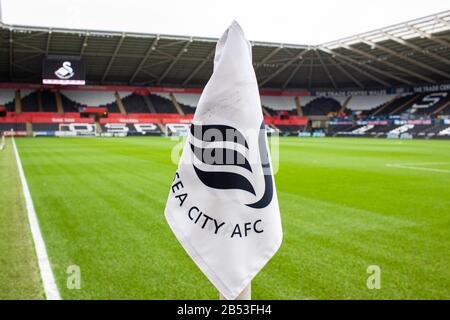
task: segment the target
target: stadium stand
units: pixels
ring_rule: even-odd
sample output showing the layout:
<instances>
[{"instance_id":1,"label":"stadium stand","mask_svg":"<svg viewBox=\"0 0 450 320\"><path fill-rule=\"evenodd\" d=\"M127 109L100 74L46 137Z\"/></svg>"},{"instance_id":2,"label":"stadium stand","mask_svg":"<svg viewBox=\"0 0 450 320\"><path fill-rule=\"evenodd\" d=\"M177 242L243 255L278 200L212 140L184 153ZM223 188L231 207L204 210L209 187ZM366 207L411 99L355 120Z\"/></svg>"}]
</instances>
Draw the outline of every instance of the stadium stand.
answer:
<instances>
[{"instance_id":1,"label":"stadium stand","mask_svg":"<svg viewBox=\"0 0 450 320\"><path fill-rule=\"evenodd\" d=\"M147 106L145 102L143 97L140 95L134 93L130 95L129 95L124 98L122 98L122 102L124 106L127 113L150 113L150 111Z\"/></svg>"},{"instance_id":2,"label":"stadium stand","mask_svg":"<svg viewBox=\"0 0 450 320\"><path fill-rule=\"evenodd\" d=\"M337 113L340 111L342 107L340 103L336 100L332 98L320 97L316 99L315 99L308 103L303 107L303 113L305 116L318 115L327 115L330 113Z\"/></svg>"},{"instance_id":3,"label":"stadium stand","mask_svg":"<svg viewBox=\"0 0 450 320\"><path fill-rule=\"evenodd\" d=\"M38 101L38 95L42 93L34 92L32 92L25 96L22 96L21 101L22 108L21 112L37 112L42 111L44 110L39 110Z\"/></svg>"},{"instance_id":4,"label":"stadium stand","mask_svg":"<svg viewBox=\"0 0 450 320\"><path fill-rule=\"evenodd\" d=\"M5 122L0 122L0 131L2 131L6 132L11 130L18 131L26 131L26 125L25 123L9 122L11 123Z\"/></svg>"},{"instance_id":5,"label":"stadium stand","mask_svg":"<svg viewBox=\"0 0 450 320\"><path fill-rule=\"evenodd\" d=\"M391 101L396 98L396 95L387 94L385 95L366 95L352 96L348 104L347 108L355 112L359 111L367 115L371 115L376 110L384 106Z\"/></svg>"},{"instance_id":6,"label":"stadium stand","mask_svg":"<svg viewBox=\"0 0 450 320\"><path fill-rule=\"evenodd\" d=\"M424 115L428 116L432 115L436 113L445 114L445 109L450 103L450 92L435 92L424 95L413 104L410 107L407 111L408 112L415 115Z\"/></svg>"},{"instance_id":7,"label":"stadium stand","mask_svg":"<svg viewBox=\"0 0 450 320\"><path fill-rule=\"evenodd\" d=\"M305 130L305 126L297 125L277 125L276 127L284 134L292 135L296 135L301 132Z\"/></svg>"},{"instance_id":8,"label":"stadium stand","mask_svg":"<svg viewBox=\"0 0 450 320\"><path fill-rule=\"evenodd\" d=\"M141 132L130 124L156 125L162 133L166 124L187 125L190 121L199 101L201 91L211 74L215 40L186 37L173 38L146 34L87 31L16 26L0 23L0 39L15 39L9 55L0 56L0 120L3 130L34 131L54 131L62 123L89 123L89 129L95 124L98 133L103 133L127 126L129 132ZM262 109L267 125L280 130L283 134L304 135L324 132L328 135L346 135L378 137L393 136L400 132L416 137L433 138L449 128L450 96L448 46L442 45L450 35L450 10L401 24L314 46L291 45L287 46L254 42L252 48L255 57L256 75L260 88ZM41 85L43 51L49 54L61 54L52 48L67 48L67 55L79 56L80 38L89 43L88 50L82 55L86 62L86 87L78 86ZM147 58L148 42L163 41L168 45L151 47L155 77L149 78L143 67ZM23 69L11 62L10 56L27 60L27 68ZM304 76L305 66L295 64L293 58L308 61L308 76ZM178 56L173 50L178 46L182 49L186 45L196 46L195 50L182 50ZM119 52L114 50L119 39L123 39ZM139 39L133 46L128 44L130 38ZM130 61L125 64L117 63L126 56ZM324 62L329 68L329 74L323 72ZM273 57L268 54L276 48L278 53ZM103 52L100 57L94 53L102 48ZM45 46L51 35L51 47ZM426 24L433 25L433 30L427 29ZM108 68L94 67L107 64ZM181 68L193 72L180 72ZM331 90L330 79L335 82Z\"/></svg>"},{"instance_id":9,"label":"stadium stand","mask_svg":"<svg viewBox=\"0 0 450 320\"><path fill-rule=\"evenodd\" d=\"M116 101L109 103L104 106L107 108L107 109L109 113L120 113L120 110L118 106Z\"/></svg>"},{"instance_id":10,"label":"stadium stand","mask_svg":"<svg viewBox=\"0 0 450 320\"><path fill-rule=\"evenodd\" d=\"M266 107L273 110L282 111L287 111L294 110L296 107L294 99L294 97L270 96L262 96L261 99L261 104Z\"/></svg>"},{"instance_id":11,"label":"stadium stand","mask_svg":"<svg viewBox=\"0 0 450 320\"><path fill-rule=\"evenodd\" d=\"M191 114L195 113L195 109L197 106L200 96L199 94L174 94L175 98L179 103L182 108L183 112L186 114Z\"/></svg>"},{"instance_id":12,"label":"stadium stand","mask_svg":"<svg viewBox=\"0 0 450 320\"><path fill-rule=\"evenodd\" d=\"M63 94L60 93L62 101L63 107L63 109L65 113L72 112L79 112L79 107L81 107L81 104L77 102L70 99Z\"/></svg>"},{"instance_id":13,"label":"stadium stand","mask_svg":"<svg viewBox=\"0 0 450 320\"><path fill-rule=\"evenodd\" d=\"M397 98L390 104L385 108L378 114L391 115L399 114L401 113L409 108L413 103L419 99L421 95L419 94L406 94L408 95L404 95Z\"/></svg>"},{"instance_id":14,"label":"stadium stand","mask_svg":"<svg viewBox=\"0 0 450 320\"><path fill-rule=\"evenodd\" d=\"M279 115L279 112L269 107L263 105L262 107L263 107L270 117L271 116L275 116Z\"/></svg>"},{"instance_id":15,"label":"stadium stand","mask_svg":"<svg viewBox=\"0 0 450 320\"><path fill-rule=\"evenodd\" d=\"M55 96L54 92L47 90L45 90L41 92L42 100L42 111L45 112L57 112L57 108Z\"/></svg>"},{"instance_id":16,"label":"stadium stand","mask_svg":"<svg viewBox=\"0 0 450 320\"><path fill-rule=\"evenodd\" d=\"M58 131L59 129L59 124L57 123L33 123L32 127L34 132L39 131Z\"/></svg>"},{"instance_id":17,"label":"stadium stand","mask_svg":"<svg viewBox=\"0 0 450 320\"><path fill-rule=\"evenodd\" d=\"M339 134L341 132L348 132L352 130L355 126L352 124L344 124L340 125L329 125L326 131L326 134L329 136L335 136Z\"/></svg>"},{"instance_id":18,"label":"stadium stand","mask_svg":"<svg viewBox=\"0 0 450 320\"><path fill-rule=\"evenodd\" d=\"M195 108L191 106L183 104L179 103L181 104L179 104L182 109L184 114L194 114L195 112Z\"/></svg>"},{"instance_id":19,"label":"stadium stand","mask_svg":"<svg viewBox=\"0 0 450 320\"><path fill-rule=\"evenodd\" d=\"M152 94L148 97L150 97L151 102L155 109L157 113L164 113L168 114L177 113L177 111L174 106L168 94L167 95L163 94Z\"/></svg>"}]
</instances>

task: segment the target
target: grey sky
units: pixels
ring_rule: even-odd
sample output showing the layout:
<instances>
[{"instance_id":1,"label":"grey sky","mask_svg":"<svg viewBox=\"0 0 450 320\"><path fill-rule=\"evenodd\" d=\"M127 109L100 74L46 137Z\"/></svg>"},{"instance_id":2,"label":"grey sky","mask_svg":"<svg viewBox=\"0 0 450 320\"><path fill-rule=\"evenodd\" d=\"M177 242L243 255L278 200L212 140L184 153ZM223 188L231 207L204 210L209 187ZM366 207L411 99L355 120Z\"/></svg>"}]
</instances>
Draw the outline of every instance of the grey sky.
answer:
<instances>
[{"instance_id":1,"label":"grey sky","mask_svg":"<svg viewBox=\"0 0 450 320\"><path fill-rule=\"evenodd\" d=\"M192 36L219 37L234 18L242 25L247 37L251 40L314 45L431 14L450 9L450 2L446 0L312 0L303 1L283 0L224 0L218 1L208 0L160 0L156 1L134 0L121 1L112 0L1 0L3 23L39 26L53 26L69 28L92 29L154 33Z\"/></svg>"}]
</instances>

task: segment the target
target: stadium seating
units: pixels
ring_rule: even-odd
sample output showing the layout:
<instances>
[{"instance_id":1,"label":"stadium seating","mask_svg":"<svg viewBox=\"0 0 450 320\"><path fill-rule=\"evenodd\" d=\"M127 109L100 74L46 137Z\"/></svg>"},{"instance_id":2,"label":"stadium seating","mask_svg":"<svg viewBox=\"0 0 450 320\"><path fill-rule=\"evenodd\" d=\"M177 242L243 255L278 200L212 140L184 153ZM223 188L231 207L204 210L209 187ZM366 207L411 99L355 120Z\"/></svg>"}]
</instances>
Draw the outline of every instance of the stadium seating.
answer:
<instances>
[{"instance_id":1,"label":"stadium seating","mask_svg":"<svg viewBox=\"0 0 450 320\"><path fill-rule=\"evenodd\" d=\"M421 133L426 133L427 129L431 128L433 126L427 125L413 125L413 127L407 131L406 132L414 136L415 137L419 135Z\"/></svg>"},{"instance_id":2,"label":"stadium seating","mask_svg":"<svg viewBox=\"0 0 450 320\"><path fill-rule=\"evenodd\" d=\"M445 107L450 105L450 92L436 92L434 93L426 94L409 108L408 112L415 115L423 115L428 116L433 114L436 112L440 112L437 114L445 114Z\"/></svg>"},{"instance_id":3,"label":"stadium seating","mask_svg":"<svg viewBox=\"0 0 450 320\"><path fill-rule=\"evenodd\" d=\"M6 110L10 112L13 112L15 108L14 101L15 103L15 90L9 89L1 89L0 92L0 104L1 106L5 106Z\"/></svg>"},{"instance_id":4,"label":"stadium seating","mask_svg":"<svg viewBox=\"0 0 450 320\"><path fill-rule=\"evenodd\" d=\"M104 106L107 108L107 109L109 113L120 113L120 110L118 106L116 101L109 103Z\"/></svg>"},{"instance_id":5,"label":"stadium seating","mask_svg":"<svg viewBox=\"0 0 450 320\"><path fill-rule=\"evenodd\" d=\"M296 108L294 97L290 96L286 97L280 96L262 96L261 99L261 104L266 107L271 109L281 111L279 110L286 111L292 110Z\"/></svg>"},{"instance_id":6,"label":"stadium seating","mask_svg":"<svg viewBox=\"0 0 450 320\"><path fill-rule=\"evenodd\" d=\"M39 110L38 99L38 94L40 94L36 91L24 96L23 95L21 99L22 105L22 112L35 112L42 111L44 110Z\"/></svg>"},{"instance_id":7,"label":"stadium seating","mask_svg":"<svg viewBox=\"0 0 450 320\"><path fill-rule=\"evenodd\" d=\"M144 98L140 95L134 93L130 95L129 95L124 98L122 98L122 102L124 105L127 113L150 113L150 111L146 105Z\"/></svg>"},{"instance_id":8,"label":"stadium seating","mask_svg":"<svg viewBox=\"0 0 450 320\"><path fill-rule=\"evenodd\" d=\"M200 95L198 94L175 94L175 97L182 109L185 114L191 114L195 113L195 109L197 106Z\"/></svg>"},{"instance_id":9,"label":"stadium seating","mask_svg":"<svg viewBox=\"0 0 450 320\"><path fill-rule=\"evenodd\" d=\"M295 125L278 125L276 126L282 133L287 134L297 134L305 129L305 126Z\"/></svg>"},{"instance_id":10,"label":"stadium seating","mask_svg":"<svg viewBox=\"0 0 450 320\"><path fill-rule=\"evenodd\" d=\"M81 107L81 104L70 99L63 94L61 94L60 93L63 106L64 112L79 112L79 107Z\"/></svg>"},{"instance_id":11,"label":"stadium seating","mask_svg":"<svg viewBox=\"0 0 450 320\"><path fill-rule=\"evenodd\" d=\"M0 122L0 132L13 130L16 131L26 131L26 124L24 123L18 123L14 122L9 123L5 122Z\"/></svg>"},{"instance_id":12,"label":"stadium seating","mask_svg":"<svg viewBox=\"0 0 450 320\"><path fill-rule=\"evenodd\" d=\"M264 105L265 110L269 113L270 116L278 116L279 114L279 112L269 107L265 106Z\"/></svg>"},{"instance_id":13,"label":"stadium seating","mask_svg":"<svg viewBox=\"0 0 450 320\"><path fill-rule=\"evenodd\" d=\"M379 108L383 108L378 114L390 115L399 114L400 114L410 108L413 103L419 99L420 99L421 95L419 94L407 94L398 97L394 100L389 105L384 108L382 106ZM380 110L376 110L374 111L378 111Z\"/></svg>"},{"instance_id":14,"label":"stadium seating","mask_svg":"<svg viewBox=\"0 0 450 320\"><path fill-rule=\"evenodd\" d=\"M33 123L32 126L33 131L58 131L59 129L59 124L57 123Z\"/></svg>"},{"instance_id":15,"label":"stadium seating","mask_svg":"<svg viewBox=\"0 0 450 320\"><path fill-rule=\"evenodd\" d=\"M151 101L151 102L155 109L157 113L164 113L168 114L173 113L177 113L177 111L174 106L172 102L167 98L160 95L152 94L149 97Z\"/></svg>"},{"instance_id":16,"label":"stadium seating","mask_svg":"<svg viewBox=\"0 0 450 320\"><path fill-rule=\"evenodd\" d=\"M54 92L46 90L45 90L41 92L42 100L42 111L45 112L57 112L57 109L55 96Z\"/></svg>"},{"instance_id":17,"label":"stadium seating","mask_svg":"<svg viewBox=\"0 0 450 320\"><path fill-rule=\"evenodd\" d=\"M328 127L320 130L330 136L349 136L386 137L405 133L414 137L423 138L437 137L438 133L446 128L439 120L434 120L436 124L431 125L431 119L437 116L450 114L450 92L437 92L393 94L380 95L328 96L314 96L302 95L297 98L291 95L261 95L261 101L266 123L272 125L285 135L295 135L312 131L312 127L307 129L305 122L300 125L295 122L300 111L305 120L330 121ZM166 91L149 93L146 89L130 91L123 91L112 89L107 91L87 90L50 89L43 88L39 89L20 89L21 103L16 106L21 112L15 113L17 89L0 89L0 106L4 106L8 114L4 113L3 117L11 117L20 116L20 120L2 121L2 130L30 131L30 127L25 123L31 123L33 131L40 132L59 131L59 122L64 123L66 117L68 123L85 122L80 113L80 107L106 107L111 119L101 124L104 133L106 123L116 124L127 123L128 133L142 135L129 123L143 123L163 125L169 123L178 123L177 117L186 117L181 124L191 120L200 97L199 93L170 93ZM99 118L90 117L89 123L99 122ZM46 119L33 120L41 115ZM61 98L62 110L60 105L58 94ZM302 109L297 109L297 102ZM142 121L142 116L148 120Z\"/></svg>"},{"instance_id":18,"label":"stadium seating","mask_svg":"<svg viewBox=\"0 0 450 320\"><path fill-rule=\"evenodd\" d=\"M329 136L334 136L341 132L347 132L351 131L351 129L355 127L353 124L351 125L329 125L326 131L326 134Z\"/></svg>"},{"instance_id":19,"label":"stadium seating","mask_svg":"<svg viewBox=\"0 0 450 320\"><path fill-rule=\"evenodd\" d=\"M340 103L336 100L332 98L320 97L316 99L315 99L308 103L303 107L303 113L305 116L320 115L327 115L330 113L336 113L340 111L342 107Z\"/></svg>"},{"instance_id":20,"label":"stadium seating","mask_svg":"<svg viewBox=\"0 0 450 320\"><path fill-rule=\"evenodd\" d=\"M362 114L369 115L373 114L376 109L383 106L393 100L397 95L361 95L359 96L352 96L348 103L347 108L351 110L356 113L361 112Z\"/></svg>"},{"instance_id":21,"label":"stadium seating","mask_svg":"<svg viewBox=\"0 0 450 320\"><path fill-rule=\"evenodd\" d=\"M115 101L114 92L112 91L77 90L76 90L61 90L60 93L68 98L73 101L83 106L103 106L107 104ZM128 92L119 92L119 95L123 98L130 93Z\"/></svg>"}]
</instances>

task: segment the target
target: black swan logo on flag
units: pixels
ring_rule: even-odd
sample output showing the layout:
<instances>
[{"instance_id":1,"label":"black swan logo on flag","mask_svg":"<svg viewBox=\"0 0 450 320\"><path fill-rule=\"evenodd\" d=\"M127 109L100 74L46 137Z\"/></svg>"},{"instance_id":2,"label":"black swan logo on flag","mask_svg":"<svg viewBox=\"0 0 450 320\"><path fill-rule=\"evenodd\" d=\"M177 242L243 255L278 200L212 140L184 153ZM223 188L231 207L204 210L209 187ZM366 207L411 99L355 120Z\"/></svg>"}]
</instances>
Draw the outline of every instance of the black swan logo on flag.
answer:
<instances>
[{"instance_id":1,"label":"black swan logo on flag","mask_svg":"<svg viewBox=\"0 0 450 320\"><path fill-rule=\"evenodd\" d=\"M196 158L203 163L210 165L232 166L242 168L253 174L251 166L244 154L235 148L219 147L202 148L194 145L191 141L190 146ZM247 178L240 174L235 172L215 171L204 171L193 165L195 172L202 183L211 188L220 189L239 189L250 193L256 196L255 188ZM191 124L191 134L194 138L207 143L217 142L237 144L248 150L249 146L243 134L238 130L230 126L222 125L197 125ZM264 177L264 192L261 198L257 201L246 206L256 209L262 209L269 205L272 200L273 194L273 181L266 141L265 137L266 135L264 123L262 122L259 132L258 139L258 143L261 166ZM210 155L209 159L204 155Z\"/></svg>"}]
</instances>

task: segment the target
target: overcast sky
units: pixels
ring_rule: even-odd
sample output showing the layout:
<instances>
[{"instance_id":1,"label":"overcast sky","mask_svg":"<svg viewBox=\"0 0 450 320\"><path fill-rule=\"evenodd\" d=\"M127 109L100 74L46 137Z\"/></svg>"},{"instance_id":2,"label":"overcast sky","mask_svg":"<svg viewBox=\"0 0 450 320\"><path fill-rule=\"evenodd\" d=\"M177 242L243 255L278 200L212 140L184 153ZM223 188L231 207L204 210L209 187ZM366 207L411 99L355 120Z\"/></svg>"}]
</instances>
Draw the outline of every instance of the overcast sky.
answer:
<instances>
[{"instance_id":1,"label":"overcast sky","mask_svg":"<svg viewBox=\"0 0 450 320\"><path fill-rule=\"evenodd\" d=\"M262 41L314 45L397 23L421 17L450 9L450 1L446 0L290 0L157 0L128 0L124 1L114 0L0 0L2 7L2 19L4 23L40 26L53 26L69 28L94 29L210 37L218 38L234 18L240 23L249 39Z\"/></svg>"}]
</instances>

